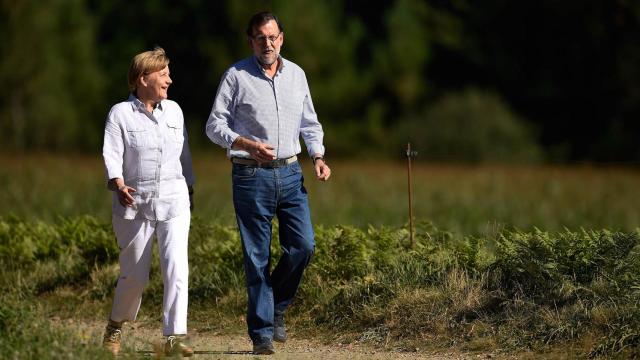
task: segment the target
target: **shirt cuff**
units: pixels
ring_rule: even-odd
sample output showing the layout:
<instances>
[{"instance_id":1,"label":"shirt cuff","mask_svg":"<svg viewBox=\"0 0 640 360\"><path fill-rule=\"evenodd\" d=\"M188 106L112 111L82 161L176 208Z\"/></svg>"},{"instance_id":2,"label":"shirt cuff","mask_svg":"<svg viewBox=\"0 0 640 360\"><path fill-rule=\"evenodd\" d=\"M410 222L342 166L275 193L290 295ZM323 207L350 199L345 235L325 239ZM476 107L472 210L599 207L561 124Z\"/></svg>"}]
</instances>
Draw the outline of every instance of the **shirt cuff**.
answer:
<instances>
[{"instance_id":1,"label":"shirt cuff","mask_svg":"<svg viewBox=\"0 0 640 360\"><path fill-rule=\"evenodd\" d=\"M112 171L108 169L107 172L107 181L108 181L114 178L122 178L124 181L124 178L122 172L118 171Z\"/></svg>"},{"instance_id":2,"label":"shirt cuff","mask_svg":"<svg viewBox=\"0 0 640 360\"><path fill-rule=\"evenodd\" d=\"M310 146L309 145L308 152L310 157L319 156L324 156L325 149L323 145L321 144L315 144Z\"/></svg>"},{"instance_id":3,"label":"shirt cuff","mask_svg":"<svg viewBox=\"0 0 640 360\"><path fill-rule=\"evenodd\" d=\"M228 145L228 149L233 149L233 144L240 135L236 133L232 133L228 135L228 142L227 140Z\"/></svg>"}]
</instances>

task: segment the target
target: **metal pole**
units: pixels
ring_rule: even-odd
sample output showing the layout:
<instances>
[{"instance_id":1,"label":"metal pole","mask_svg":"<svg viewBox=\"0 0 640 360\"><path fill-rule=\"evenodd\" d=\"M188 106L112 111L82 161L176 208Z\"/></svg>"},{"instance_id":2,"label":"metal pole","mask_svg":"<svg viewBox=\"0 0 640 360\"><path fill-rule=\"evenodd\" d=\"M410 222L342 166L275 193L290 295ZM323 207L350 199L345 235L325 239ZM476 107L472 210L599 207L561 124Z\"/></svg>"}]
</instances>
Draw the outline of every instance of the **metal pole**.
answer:
<instances>
[{"instance_id":1,"label":"metal pole","mask_svg":"<svg viewBox=\"0 0 640 360\"><path fill-rule=\"evenodd\" d=\"M415 246L413 232L413 222L412 199L412 178L411 157L413 156L413 152L411 150L411 144L407 143L406 155L407 155L408 182L409 218L410 245L413 250Z\"/></svg>"}]
</instances>

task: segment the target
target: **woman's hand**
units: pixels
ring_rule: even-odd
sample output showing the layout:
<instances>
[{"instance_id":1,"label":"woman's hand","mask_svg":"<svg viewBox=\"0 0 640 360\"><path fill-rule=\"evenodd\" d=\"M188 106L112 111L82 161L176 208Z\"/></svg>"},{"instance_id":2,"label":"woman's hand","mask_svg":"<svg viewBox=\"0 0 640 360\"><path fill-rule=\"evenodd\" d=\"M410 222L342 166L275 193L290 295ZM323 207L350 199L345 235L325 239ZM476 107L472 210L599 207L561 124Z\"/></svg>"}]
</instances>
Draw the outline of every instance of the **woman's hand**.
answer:
<instances>
[{"instance_id":1,"label":"woman's hand","mask_svg":"<svg viewBox=\"0 0 640 360\"><path fill-rule=\"evenodd\" d=\"M116 191L117 193L118 199L121 205L127 207L133 207L135 203L135 201L133 197L129 194L137 191L133 188L125 185L120 185Z\"/></svg>"},{"instance_id":2,"label":"woman's hand","mask_svg":"<svg viewBox=\"0 0 640 360\"><path fill-rule=\"evenodd\" d=\"M119 201L122 206L129 207L133 207L135 203L134 198L129 194L137 191L135 189L125 185L123 178L113 178L108 181L108 188L111 190L116 192Z\"/></svg>"}]
</instances>

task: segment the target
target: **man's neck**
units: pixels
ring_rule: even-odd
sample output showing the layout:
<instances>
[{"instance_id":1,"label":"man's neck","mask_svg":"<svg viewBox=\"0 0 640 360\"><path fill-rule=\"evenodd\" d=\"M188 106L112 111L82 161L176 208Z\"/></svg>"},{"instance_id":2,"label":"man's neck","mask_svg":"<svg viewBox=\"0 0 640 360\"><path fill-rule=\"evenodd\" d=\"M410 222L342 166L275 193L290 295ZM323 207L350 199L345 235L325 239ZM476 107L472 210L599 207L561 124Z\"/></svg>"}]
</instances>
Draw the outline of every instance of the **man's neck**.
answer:
<instances>
[{"instance_id":1,"label":"man's neck","mask_svg":"<svg viewBox=\"0 0 640 360\"><path fill-rule=\"evenodd\" d=\"M265 72L265 73L268 77L273 78L280 64L280 58L278 57L275 62L269 65L267 64L260 63L261 66Z\"/></svg>"}]
</instances>

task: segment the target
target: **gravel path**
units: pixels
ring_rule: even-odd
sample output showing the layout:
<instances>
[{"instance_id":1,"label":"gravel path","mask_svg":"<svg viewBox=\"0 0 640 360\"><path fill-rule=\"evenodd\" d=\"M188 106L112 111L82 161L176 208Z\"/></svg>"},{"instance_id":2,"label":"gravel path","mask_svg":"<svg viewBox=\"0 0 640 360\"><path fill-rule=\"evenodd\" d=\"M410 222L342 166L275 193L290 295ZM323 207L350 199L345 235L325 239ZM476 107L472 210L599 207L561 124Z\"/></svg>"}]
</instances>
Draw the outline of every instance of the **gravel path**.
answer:
<instances>
[{"instance_id":1,"label":"gravel path","mask_svg":"<svg viewBox=\"0 0 640 360\"><path fill-rule=\"evenodd\" d=\"M314 359L340 360L345 359L363 360L404 359L448 360L455 359L492 359L496 357L488 354L474 355L450 352L450 353L431 354L418 351L414 352L403 352L377 349L373 347L359 344L341 344L329 345L313 340L290 338L285 344L275 343L276 354L269 356L258 356L251 354L251 343L248 336L238 335L224 335L208 332L199 333L195 332L189 335L190 342L195 351L194 359L299 359L303 360ZM154 349L161 348L162 340L160 327L146 324L125 324L123 331L123 350L130 353L135 352L140 354L144 358L157 358ZM105 324L96 322L75 322L68 320L52 320L58 325L77 332L81 337L86 339L88 346L95 346L101 338Z\"/></svg>"}]
</instances>

